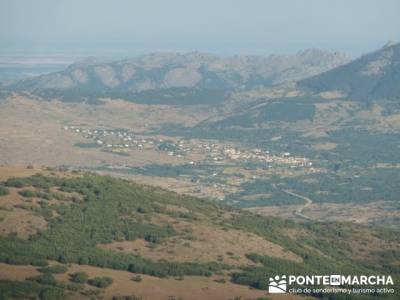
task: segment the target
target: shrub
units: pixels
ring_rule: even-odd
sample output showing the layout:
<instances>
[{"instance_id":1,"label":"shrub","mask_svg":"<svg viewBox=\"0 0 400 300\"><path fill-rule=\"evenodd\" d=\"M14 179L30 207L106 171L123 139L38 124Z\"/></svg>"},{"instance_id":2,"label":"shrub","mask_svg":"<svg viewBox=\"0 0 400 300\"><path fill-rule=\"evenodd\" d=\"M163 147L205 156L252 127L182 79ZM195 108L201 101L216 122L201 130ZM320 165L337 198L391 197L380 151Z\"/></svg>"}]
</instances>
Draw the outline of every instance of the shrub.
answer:
<instances>
[{"instance_id":1,"label":"shrub","mask_svg":"<svg viewBox=\"0 0 400 300\"><path fill-rule=\"evenodd\" d=\"M149 208L140 206L140 207L137 208L137 212L140 213L144 214L147 213L151 212L152 210Z\"/></svg>"},{"instance_id":2,"label":"shrub","mask_svg":"<svg viewBox=\"0 0 400 300\"><path fill-rule=\"evenodd\" d=\"M45 289L40 292L39 297L42 300L56 300L61 299L59 300L65 299L65 294L63 290L61 289L56 289L52 288L50 289Z\"/></svg>"},{"instance_id":3,"label":"shrub","mask_svg":"<svg viewBox=\"0 0 400 300\"><path fill-rule=\"evenodd\" d=\"M144 239L148 242L153 243L155 244L160 242L161 241L161 237L155 234L149 233L144 236Z\"/></svg>"},{"instance_id":4,"label":"shrub","mask_svg":"<svg viewBox=\"0 0 400 300\"><path fill-rule=\"evenodd\" d=\"M133 277L132 280L133 281L137 282L141 282L142 281L142 277L139 275L137 275Z\"/></svg>"},{"instance_id":5,"label":"shrub","mask_svg":"<svg viewBox=\"0 0 400 300\"><path fill-rule=\"evenodd\" d=\"M226 283L226 280L223 278L219 278L221 279L215 279L214 281L218 283L222 283L222 284Z\"/></svg>"},{"instance_id":6,"label":"shrub","mask_svg":"<svg viewBox=\"0 0 400 300\"><path fill-rule=\"evenodd\" d=\"M39 275L27 278L27 280L33 281L39 283L39 284L52 285L57 285L57 282L53 275L49 273L44 274L40 275Z\"/></svg>"},{"instance_id":7,"label":"shrub","mask_svg":"<svg viewBox=\"0 0 400 300\"><path fill-rule=\"evenodd\" d=\"M115 296L111 299L114 300L142 300L142 297L134 295L129 295L131 296Z\"/></svg>"},{"instance_id":8,"label":"shrub","mask_svg":"<svg viewBox=\"0 0 400 300\"><path fill-rule=\"evenodd\" d=\"M97 299L97 297L95 296L97 296L102 292L101 290L93 289L87 289L83 290L79 293L81 294L88 297L88 298L93 299Z\"/></svg>"},{"instance_id":9,"label":"shrub","mask_svg":"<svg viewBox=\"0 0 400 300\"><path fill-rule=\"evenodd\" d=\"M87 273L83 272L77 272L70 274L70 281L71 281L75 283L86 283L88 281L88 277Z\"/></svg>"},{"instance_id":10,"label":"shrub","mask_svg":"<svg viewBox=\"0 0 400 300\"><path fill-rule=\"evenodd\" d=\"M32 259L30 262L31 265L38 267L44 267L48 265L48 264L47 260L43 259Z\"/></svg>"},{"instance_id":11,"label":"shrub","mask_svg":"<svg viewBox=\"0 0 400 300\"><path fill-rule=\"evenodd\" d=\"M9 191L6 187L0 186L0 196L4 196L9 194Z\"/></svg>"},{"instance_id":12,"label":"shrub","mask_svg":"<svg viewBox=\"0 0 400 300\"><path fill-rule=\"evenodd\" d=\"M78 283L70 283L66 285L66 289L68 289L70 291L79 291L83 289L85 287L82 284Z\"/></svg>"},{"instance_id":13,"label":"shrub","mask_svg":"<svg viewBox=\"0 0 400 300\"><path fill-rule=\"evenodd\" d=\"M69 269L66 266L62 265L53 265L55 266L50 266L42 268L41 268L37 271L40 271L42 273L46 273L59 274L64 273Z\"/></svg>"},{"instance_id":14,"label":"shrub","mask_svg":"<svg viewBox=\"0 0 400 300\"><path fill-rule=\"evenodd\" d=\"M25 186L25 181L21 178L11 178L7 180L5 184L7 185L5 186L11 187L20 188Z\"/></svg>"},{"instance_id":15,"label":"shrub","mask_svg":"<svg viewBox=\"0 0 400 300\"><path fill-rule=\"evenodd\" d=\"M99 288L103 288L107 287L112 284L113 281L112 278L108 277L95 277L88 280L88 284Z\"/></svg>"},{"instance_id":16,"label":"shrub","mask_svg":"<svg viewBox=\"0 0 400 300\"><path fill-rule=\"evenodd\" d=\"M28 198L31 198L39 196L38 195L38 193L32 190L26 189L18 192L21 196Z\"/></svg>"}]
</instances>

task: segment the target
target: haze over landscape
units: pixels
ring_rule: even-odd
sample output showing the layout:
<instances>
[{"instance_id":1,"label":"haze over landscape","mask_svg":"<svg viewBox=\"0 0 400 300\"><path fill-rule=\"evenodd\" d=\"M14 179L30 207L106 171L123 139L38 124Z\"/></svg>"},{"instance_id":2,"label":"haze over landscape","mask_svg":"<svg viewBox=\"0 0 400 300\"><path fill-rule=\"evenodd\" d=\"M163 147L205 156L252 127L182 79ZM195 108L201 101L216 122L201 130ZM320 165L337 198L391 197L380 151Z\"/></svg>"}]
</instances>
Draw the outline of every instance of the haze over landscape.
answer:
<instances>
[{"instance_id":1,"label":"haze over landscape","mask_svg":"<svg viewBox=\"0 0 400 300\"><path fill-rule=\"evenodd\" d=\"M229 0L216 1L170 1L152 0L143 2L123 0L116 3L104 0L96 1L53 1L49 0L29 1L13 1L1 0L0 20L1 52L22 53L83 53L91 55L112 52L130 55L135 52L139 53L161 51L197 51L234 54L253 54L292 53L309 48L320 48L328 50L342 51L354 55L363 54L381 46L389 40L396 40L399 35L400 22L396 15L400 4L395 0L385 0L321 1L317 0L301 1L268 1L256 0L251 2L237 1L233 4Z\"/></svg>"},{"instance_id":2,"label":"haze over landscape","mask_svg":"<svg viewBox=\"0 0 400 300\"><path fill-rule=\"evenodd\" d=\"M398 299L400 272L400 54L400 2L390 0L378 1L161 1L0 1L0 299L166 299L259 299ZM341 279L367 277L367 282L327 282L311 284L299 281L283 283L276 276L327 276L340 273ZM390 280L375 284L376 277Z\"/></svg>"}]
</instances>

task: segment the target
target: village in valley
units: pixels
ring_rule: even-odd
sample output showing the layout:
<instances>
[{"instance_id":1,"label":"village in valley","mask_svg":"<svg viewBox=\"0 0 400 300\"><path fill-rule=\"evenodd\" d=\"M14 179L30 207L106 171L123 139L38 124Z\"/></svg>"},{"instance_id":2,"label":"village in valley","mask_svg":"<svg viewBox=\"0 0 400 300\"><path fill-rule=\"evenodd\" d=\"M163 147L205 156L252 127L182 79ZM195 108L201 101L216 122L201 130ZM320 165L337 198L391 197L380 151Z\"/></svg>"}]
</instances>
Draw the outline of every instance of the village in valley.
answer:
<instances>
[{"instance_id":1,"label":"village in valley","mask_svg":"<svg viewBox=\"0 0 400 300\"><path fill-rule=\"evenodd\" d=\"M141 166L130 165L129 163L107 163L95 169L98 171L125 174L133 174L153 178L162 177L164 183L168 181L166 177L179 179L181 190L187 182L187 188L182 191L188 194L222 200L228 195L239 191L242 184L262 178L267 178L273 174L283 174L287 176L320 172L321 170L315 167L310 159L294 155L288 152L276 153L271 151L254 148L249 148L243 145L213 140L194 139L137 134L127 129L111 129L89 128L73 125L67 125L62 128L83 138L85 142L75 144L75 146L92 150L97 150L121 156L129 157L133 152L137 157L140 153L153 152L175 160L173 164L153 164ZM174 189L174 183L170 183L167 188Z\"/></svg>"}]
</instances>

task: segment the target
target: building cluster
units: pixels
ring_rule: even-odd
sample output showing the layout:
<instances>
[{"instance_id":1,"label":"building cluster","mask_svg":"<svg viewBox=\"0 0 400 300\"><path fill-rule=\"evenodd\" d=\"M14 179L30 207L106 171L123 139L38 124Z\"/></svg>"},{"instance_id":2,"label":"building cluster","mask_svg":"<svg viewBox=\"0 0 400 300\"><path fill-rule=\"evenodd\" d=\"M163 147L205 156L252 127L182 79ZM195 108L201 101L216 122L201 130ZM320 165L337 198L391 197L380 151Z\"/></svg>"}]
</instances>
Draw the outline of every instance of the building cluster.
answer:
<instances>
[{"instance_id":1,"label":"building cluster","mask_svg":"<svg viewBox=\"0 0 400 300\"><path fill-rule=\"evenodd\" d=\"M239 147L236 145L219 142L211 142L202 140L188 139L180 139L174 140L145 136L140 136L128 131L124 129L114 129L110 130L100 129L85 129L75 126L65 126L64 130L72 131L81 135L102 147L119 150L124 149L133 148L141 150L153 150L163 152L170 156L181 158L196 155L196 157L202 157L202 162L218 164L222 164L230 162L255 162L263 163L263 165L271 167L275 165L285 165L291 168L303 167L312 168L312 162L307 158L294 156L289 153L275 154L257 148L251 149L244 147ZM194 165L199 162L189 160L189 164Z\"/></svg>"},{"instance_id":2,"label":"building cluster","mask_svg":"<svg viewBox=\"0 0 400 300\"><path fill-rule=\"evenodd\" d=\"M231 143L198 139L169 138L136 134L125 129L89 129L78 126L64 126L64 130L78 134L88 140L88 144L116 153L127 153L132 150L143 151L155 151L176 158L182 158L182 166L193 166L206 171L205 173L185 174L186 170L180 176L194 183L192 194L223 200L227 194L231 193L244 182L257 179L260 175L257 171L260 167L264 170L268 169L275 170L297 171L310 173L319 172L308 158L294 156L290 153L273 153L269 151L255 148L251 148ZM225 176L222 171L227 165L240 167L238 173L246 169L247 176ZM111 165L110 169L130 169L130 165ZM225 182L228 177L229 183Z\"/></svg>"}]
</instances>

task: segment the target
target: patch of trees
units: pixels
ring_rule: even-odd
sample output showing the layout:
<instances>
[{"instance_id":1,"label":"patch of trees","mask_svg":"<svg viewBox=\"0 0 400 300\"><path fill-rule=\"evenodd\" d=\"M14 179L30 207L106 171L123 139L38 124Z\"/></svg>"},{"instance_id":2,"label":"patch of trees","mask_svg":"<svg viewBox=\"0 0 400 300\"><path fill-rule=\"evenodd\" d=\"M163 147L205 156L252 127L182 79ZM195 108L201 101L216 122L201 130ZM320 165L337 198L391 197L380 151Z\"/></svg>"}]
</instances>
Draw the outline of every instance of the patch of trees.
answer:
<instances>
[{"instance_id":1,"label":"patch of trees","mask_svg":"<svg viewBox=\"0 0 400 300\"><path fill-rule=\"evenodd\" d=\"M304 204L304 200L289 194L285 193L279 189L273 186L273 180L256 180L251 182L247 182L241 185L242 191L227 196L226 201L230 202L233 201L237 201L237 206L242 207L267 206ZM243 200L243 198L247 196L258 195L262 194L266 194L271 196L263 198L261 196L259 199L253 200Z\"/></svg>"},{"instance_id":2,"label":"patch of trees","mask_svg":"<svg viewBox=\"0 0 400 300\"><path fill-rule=\"evenodd\" d=\"M54 192L46 191L38 191L29 189L25 189L18 192L21 196L28 198L40 198L46 200L54 200L52 199L61 200L65 200L65 196L63 194Z\"/></svg>"},{"instance_id":3,"label":"patch of trees","mask_svg":"<svg viewBox=\"0 0 400 300\"><path fill-rule=\"evenodd\" d=\"M357 174L355 177L354 174L323 174L311 175L293 178L280 178L281 189L290 189L294 190L298 193L309 197L315 202L325 202L346 203L350 202L361 203L366 203L379 200L398 202L400 191L400 175L398 170L394 168L392 169L381 169L371 170L365 173ZM322 190L325 193L315 193ZM304 181L311 178L312 180Z\"/></svg>"},{"instance_id":4,"label":"patch of trees","mask_svg":"<svg viewBox=\"0 0 400 300\"><path fill-rule=\"evenodd\" d=\"M52 300L60 300L65 299L66 296L65 291L61 288L56 287L47 285L41 285L35 281L29 280L21 282L20 281L16 281L0 280L0 299L29 299Z\"/></svg>"},{"instance_id":5,"label":"patch of trees","mask_svg":"<svg viewBox=\"0 0 400 300\"><path fill-rule=\"evenodd\" d=\"M305 120L309 120L312 121L314 117L316 109L314 104L310 103L304 103L294 102L289 100L284 102L273 102L266 105L262 107L260 112L258 116L259 122L277 121L286 122L293 122Z\"/></svg>"},{"instance_id":6,"label":"patch of trees","mask_svg":"<svg viewBox=\"0 0 400 300\"><path fill-rule=\"evenodd\" d=\"M74 89L62 90L62 92L56 89L48 89L37 91L37 95L46 98L57 98L64 102L83 102L93 104L100 104L104 103L97 99L105 98L122 99L132 102L143 104L186 105L213 104L223 102L227 96L227 90L220 87L203 89L205 88L187 88L181 87L158 89L132 93L132 92L119 89L93 89L93 87L81 87L78 89Z\"/></svg>"},{"instance_id":7,"label":"patch of trees","mask_svg":"<svg viewBox=\"0 0 400 300\"><path fill-rule=\"evenodd\" d=\"M399 163L400 161L398 142L400 138L400 134L396 133L374 133L366 131L345 129L347 130L340 130L329 133L329 138L331 142L338 144L337 148L333 152L338 154L345 165L349 161L365 167L378 163Z\"/></svg>"},{"instance_id":8,"label":"patch of trees","mask_svg":"<svg viewBox=\"0 0 400 300\"><path fill-rule=\"evenodd\" d=\"M50 273L46 273L44 274L31 277L28 277L27 280L33 281L39 283L39 284L50 285L56 286L58 284L54 276Z\"/></svg>"},{"instance_id":9,"label":"patch of trees","mask_svg":"<svg viewBox=\"0 0 400 300\"><path fill-rule=\"evenodd\" d=\"M50 206L44 203L43 207L48 211L55 209L60 212L60 217L48 219L50 227L27 240L22 240L15 237L0 237L0 260L8 263L27 264L34 264L41 260L56 260L62 263L76 263L123 270L163 277L170 276L197 275L210 276L213 272L230 267L219 263L173 263L164 261L153 262L131 254L118 253L96 247L99 243L110 243L117 239L134 240L141 237L152 243L159 243L165 238L176 234L175 230L168 224L162 226L146 223L137 210L152 211L158 210L161 206L154 203L185 203L189 207L198 208L212 215L215 206L191 197L179 196L173 193L167 193L153 192L151 188L144 187L122 180L92 175L87 175L77 178L61 178L36 175L28 178L11 179L5 183L9 186L32 187L40 189L49 189L54 187L67 192L77 192L83 196L84 201L74 202L67 206L58 205Z\"/></svg>"},{"instance_id":10,"label":"patch of trees","mask_svg":"<svg viewBox=\"0 0 400 300\"><path fill-rule=\"evenodd\" d=\"M0 186L0 196L4 196L9 194L9 192L8 188L4 187L5 186Z\"/></svg>"}]
</instances>

